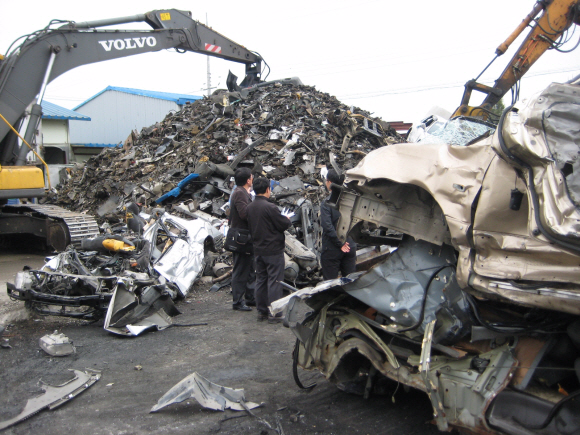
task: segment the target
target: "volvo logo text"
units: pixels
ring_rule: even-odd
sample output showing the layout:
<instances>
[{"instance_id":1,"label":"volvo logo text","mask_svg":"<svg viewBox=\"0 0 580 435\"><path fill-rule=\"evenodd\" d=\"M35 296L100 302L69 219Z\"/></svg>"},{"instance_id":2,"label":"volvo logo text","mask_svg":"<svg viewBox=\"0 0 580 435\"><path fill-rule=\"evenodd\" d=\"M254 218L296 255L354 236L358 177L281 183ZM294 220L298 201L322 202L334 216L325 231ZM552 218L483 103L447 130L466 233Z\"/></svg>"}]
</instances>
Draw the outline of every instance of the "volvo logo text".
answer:
<instances>
[{"instance_id":1,"label":"volvo logo text","mask_svg":"<svg viewBox=\"0 0 580 435\"><path fill-rule=\"evenodd\" d=\"M101 45L108 53L113 47L117 50L121 50L138 48L142 48L146 45L150 47L156 46L157 42L154 36L148 36L150 37L129 38L104 41L98 41Z\"/></svg>"}]
</instances>

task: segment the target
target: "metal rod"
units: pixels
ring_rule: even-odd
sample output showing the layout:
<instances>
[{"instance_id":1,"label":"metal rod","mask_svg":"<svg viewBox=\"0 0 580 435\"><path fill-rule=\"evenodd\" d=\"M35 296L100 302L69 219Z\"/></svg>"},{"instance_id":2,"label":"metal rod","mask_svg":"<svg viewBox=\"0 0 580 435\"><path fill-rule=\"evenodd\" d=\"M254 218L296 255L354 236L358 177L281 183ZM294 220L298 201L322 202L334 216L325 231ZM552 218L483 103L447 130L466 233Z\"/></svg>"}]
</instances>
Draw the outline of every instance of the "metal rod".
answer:
<instances>
[{"instance_id":1,"label":"metal rod","mask_svg":"<svg viewBox=\"0 0 580 435\"><path fill-rule=\"evenodd\" d=\"M482 75L489 67L498 57L499 55L496 54L496 55L489 63L480 73L474 80L477 81Z\"/></svg>"},{"instance_id":2,"label":"metal rod","mask_svg":"<svg viewBox=\"0 0 580 435\"><path fill-rule=\"evenodd\" d=\"M282 281L276 281L279 283L284 287L291 291L291 292L295 292L299 290L298 289Z\"/></svg>"},{"instance_id":3,"label":"metal rod","mask_svg":"<svg viewBox=\"0 0 580 435\"><path fill-rule=\"evenodd\" d=\"M146 20L146 14L139 14L135 15L101 20L87 21L78 23L72 22L60 27L61 28L81 29L107 26L119 24L123 24L137 22L142 22Z\"/></svg>"},{"instance_id":4,"label":"metal rod","mask_svg":"<svg viewBox=\"0 0 580 435\"><path fill-rule=\"evenodd\" d=\"M56 56L56 52L55 54L54 49L51 53L45 73L42 84L40 89L38 98L36 103L40 105L42 101L49 81L49 77L51 73L54 63Z\"/></svg>"},{"instance_id":5,"label":"metal rod","mask_svg":"<svg viewBox=\"0 0 580 435\"><path fill-rule=\"evenodd\" d=\"M55 50L51 50L51 52L48 63L38 96L36 103L32 107L30 114L27 128L23 140L27 145L32 143L39 122L42 116L42 112L41 103L46 89L56 56ZM15 163L16 166L20 166L25 164L28 152L28 148L22 143L19 150L18 156Z\"/></svg>"}]
</instances>

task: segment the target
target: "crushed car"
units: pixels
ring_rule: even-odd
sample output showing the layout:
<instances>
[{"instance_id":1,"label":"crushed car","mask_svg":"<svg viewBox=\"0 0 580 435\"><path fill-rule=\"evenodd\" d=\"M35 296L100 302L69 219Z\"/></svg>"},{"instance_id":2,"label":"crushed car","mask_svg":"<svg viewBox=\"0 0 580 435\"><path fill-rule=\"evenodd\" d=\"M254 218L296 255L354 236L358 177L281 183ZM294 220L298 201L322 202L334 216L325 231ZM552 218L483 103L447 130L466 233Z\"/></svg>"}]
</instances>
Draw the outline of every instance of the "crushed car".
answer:
<instances>
[{"instance_id":1,"label":"crushed car","mask_svg":"<svg viewBox=\"0 0 580 435\"><path fill-rule=\"evenodd\" d=\"M390 384L393 392L398 384L424 391L430 397L435 423L442 432L455 428L467 433L492 434L571 434L580 432L580 177L580 87L578 81L550 86L538 96L505 111L493 136L485 130L480 138L460 145L424 141L413 144L398 144L376 149L348 172L344 186L334 186L332 201L342 214L336 229L340 238L364 239L366 228L397 232L404 235L385 261L365 271L297 291L271 305L272 312L286 311L286 321L297 338L294 356L294 377L302 388L313 387L301 381L301 370L318 370L344 390L368 396Z\"/></svg>"},{"instance_id":2,"label":"crushed car","mask_svg":"<svg viewBox=\"0 0 580 435\"><path fill-rule=\"evenodd\" d=\"M137 335L150 328L165 329L172 324L171 318L180 313L174 304L174 300L186 297L192 285L205 268L208 252L219 250L223 245L223 234L218 227L204 219L186 220L156 209L153 215L142 214L141 219L150 222L142 228L142 236L131 231L120 234L108 234L82 240L80 249L71 245L63 252L48 258L46 264L38 270L27 269L18 273L14 283L7 283L7 292L12 299L24 301L26 306L39 314L71 317L86 320L98 320L104 317L104 328L113 333L123 335Z\"/></svg>"}]
</instances>

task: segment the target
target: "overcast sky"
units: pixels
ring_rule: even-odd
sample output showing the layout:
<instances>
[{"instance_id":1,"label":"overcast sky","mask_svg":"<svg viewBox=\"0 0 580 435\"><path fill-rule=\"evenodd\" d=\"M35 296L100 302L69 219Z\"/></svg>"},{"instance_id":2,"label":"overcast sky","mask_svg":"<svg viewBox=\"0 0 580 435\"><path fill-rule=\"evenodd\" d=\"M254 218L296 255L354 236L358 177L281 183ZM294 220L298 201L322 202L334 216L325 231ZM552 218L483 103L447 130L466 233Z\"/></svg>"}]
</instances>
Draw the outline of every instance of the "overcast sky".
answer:
<instances>
[{"instance_id":1,"label":"overcast sky","mask_svg":"<svg viewBox=\"0 0 580 435\"><path fill-rule=\"evenodd\" d=\"M388 121L418 122L434 105L452 111L459 105L465 81L476 77L494 56L495 49L533 8L534 0L488 0L481 2L458 0L421 0L401 2L382 0L351 0L278 2L257 0L251 2L171 0L165 3L155 0L132 2L103 0L92 2L58 0L25 2L2 0L2 12L0 19L0 51L5 54L12 41L18 37L46 26L51 19L85 21L138 14L157 9L172 8L191 11L195 19L205 23L207 17L212 28L249 49L259 52L271 68L269 79L297 76L305 83L337 97L346 104L358 106ZM44 99L71 109L108 86L114 86L199 95L207 85L207 57L196 53L179 54L170 50L83 66L62 75L48 86ZM580 73L580 48L569 54L549 51L534 65L522 83L522 97L540 91L550 83L566 81ZM229 68L241 79L244 74L244 65L211 58L211 85L224 88ZM491 85L520 43L522 36L479 80ZM121 27L127 29L148 29L146 24L137 23ZM579 28L568 45L573 46L580 36Z\"/></svg>"}]
</instances>

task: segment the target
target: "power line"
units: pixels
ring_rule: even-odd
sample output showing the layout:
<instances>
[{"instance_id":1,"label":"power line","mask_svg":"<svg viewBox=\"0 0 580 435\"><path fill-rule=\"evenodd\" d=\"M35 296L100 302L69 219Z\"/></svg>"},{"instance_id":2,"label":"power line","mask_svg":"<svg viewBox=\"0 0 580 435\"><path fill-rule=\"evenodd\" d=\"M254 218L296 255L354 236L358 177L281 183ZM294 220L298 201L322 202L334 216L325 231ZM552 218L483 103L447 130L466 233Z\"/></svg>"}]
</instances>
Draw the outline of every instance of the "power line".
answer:
<instances>
[{"instance_id":1,"label":"power line","mask_svg":"<svg viewBox=\"0 0 580 435\"><path fill-rule=\"evenodd\" d=\"M373 91L368 93L337 96L338 100L349 99L360 99L373 98L388 95L394 95L412 93L453 88L459 88L464 86L464 82L457 82L448 84L411 88L405 88L380 91ZM580 67L576 67L568 70L554 70L527 75L521 79L523 80L539 76L579 71ZM487 79L480 82L484 84L491 84L495 81Z\"/></svg>"},{"instance_id":2,"label":"power line","mask_svg":"<svg viewBox=\"0 0 580 435\"><path fill-rule=\"evenodd\" d=\"M423 63L435 59L442 59L464 55L468 53L476 53L489 50L489 47L484 47L477 49L473 47L466 47L465 50L444 54L441 52L433 53L429 56L418 57L406 54L406 55L383 57L379 58L375 57L370 60L368 55L363 58L368 60L361 62L349 57L348 60L344 60L333 62L328 62L317 64L313 64L308 68L295 68L296 65L285 68L289 71L295 71L299 75L311 72L315 72L315 74L307 74L313 77L334 74L339 74L347 72L352 72L365 71L371 69L384 68L415 63ZM342 68L354 65L360 66L365 65L372 65L366 68L359 68L347 70ZM394 61L402 58L402 61L394 62ZM284 70L284 68L277 67L280 70ZM331 69L331 71L326 70Z\"/></svg>"}]
</instances>

